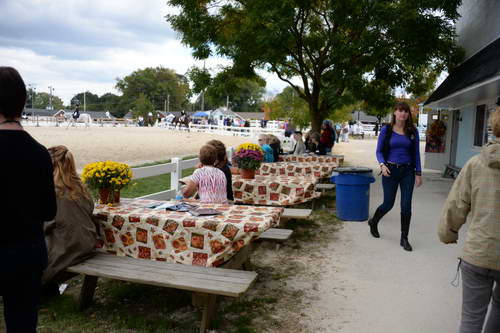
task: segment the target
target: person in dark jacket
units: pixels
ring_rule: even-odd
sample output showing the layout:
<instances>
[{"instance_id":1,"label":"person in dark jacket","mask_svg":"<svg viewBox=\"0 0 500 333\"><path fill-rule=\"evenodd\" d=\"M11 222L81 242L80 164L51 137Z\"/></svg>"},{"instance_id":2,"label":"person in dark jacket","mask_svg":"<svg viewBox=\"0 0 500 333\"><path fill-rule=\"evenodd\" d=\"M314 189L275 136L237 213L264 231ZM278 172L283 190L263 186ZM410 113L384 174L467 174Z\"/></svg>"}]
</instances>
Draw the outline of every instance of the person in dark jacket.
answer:
<instances>
[{"instance_id":1,"label":"person in dark jacket","mask_svg":"<svg viewBox=\"0 0 500 333\"><path fill-rule=\"evenodd\" d=\"M328 120L325 120L322 125L321 133L320 138L320 142L325 146L326 150L326 152L330 152L332 150L334 143L334 139L335 137L333 133L334 130L332 128Z\"/></svg>"},{"instance_id":2,"label":"person in dark jacket","mask_svg":"<svg viewBox=\"0 0 500 333\"><path fill-rule=\"evenodd\" d=\"M321 137L319 133L312 133L310 137L311 143L311 152L313 152L318 155L326 155L327 153L327 147L320 139Z\"/></svg>"},{"instance_id":3,"label":"person in dark jacket","mask_svg":"<svg viewBox=\"0 0 500 333\"><path fill-rule=\"evenodd\" d=\"M26 87L19 73L12 67L0 67L0 174L3 175L0 194L0 209L2 213L0 221L0 294L3 298L5 324L8 333L24 332L29 333L36 332L38 309L40 298L42 273L47 264L47 251L43 230L44 222L53 220L57 210L51 158L46 148L41 145L24 130L20 122L26 99Z\"/></svg>"},{"instance_id":4,"label":"person in dark jacket","mask_svg":"<svg viewBox=\"0 0 500 333\"><path fill-rule=\"evenodd\" d=\"M407 251L412 251L412 248L408 240L408 236L412 211L412 198L414 186L420 187L422 183L418 132L413 124L412 117L409 105L403 102L396 103L393 114L391 124L384 126L381 131L378 139L376 155L381 168L384 197L384 201L377 209L374 215L368 222L372 236L376 238L380 237L378 230L378 224L381 218L392 209L394 204L398 187L401 187L401 234L400 245Z\"/></svg>"}]
</instances>

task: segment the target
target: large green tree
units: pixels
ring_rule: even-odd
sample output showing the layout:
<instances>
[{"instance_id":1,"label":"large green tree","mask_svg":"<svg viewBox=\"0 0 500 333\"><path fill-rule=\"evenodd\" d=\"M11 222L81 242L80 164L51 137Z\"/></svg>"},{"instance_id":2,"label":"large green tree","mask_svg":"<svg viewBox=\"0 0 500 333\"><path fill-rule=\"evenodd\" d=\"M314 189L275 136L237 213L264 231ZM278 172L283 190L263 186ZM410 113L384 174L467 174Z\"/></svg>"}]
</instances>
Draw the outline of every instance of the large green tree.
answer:
<instances>
[{"instance_id":1,"label":"large green tree","mask_svg":"<svg viewBox=\"0 0 500 333\"><path fill-rule=\"evenodd\" d=\"M302 128L309 126L308 105L304 100L298 96L295 90L291 87L286 87L270 101L265 103L271 110L270 115L272 119L289 119L294 124Z\"/></svg>"},{"instance_id":2,"label":"large green tree","mask_svg":"<svg viewBox=\"0 0 500 333\"><path fill-rule=\"evenodd\" d=\"M53 98L52 99L52 109L54 110L58 110L63 108L63 103L62 99L57 96L53 95L50 97L50 94L45 92L39 92L41 93L36 93L34 96L34 108L39 109L45 109L50 107L50 98Z\"/></svg>"},{"instance_id":3,"label":"large green tree","mask_svg":"<svg viewBox=\"0 0 500 333\"><path fill-rule=\"evenodd\" d=\"M161 67L147 68L138 70L127 76L117 80L116 87L122 94L120 108L124 110L128 110L132 108L136 100L142 94L148 98L153 103L155 110L163 110L167 102L171 111L178 111L186 108L189 103L188 99L190 95L189 85L186 77L175 73L175 71Z\"/></svg>"},{"instance_id":4,"label":"large green tree","mask_svg":"<svg viewBox=\"0 0 500 333\"><path fill-rule=\"evenodd\" d=\"M112 93L106 93L99 97L99 100L100 110L111 111L109 112L115 116L115 117L122 118L127 112L127 110L123 109L120 108L120 105L121 97Z\"/></svg>"},{"instance_id":5,"label":"large green tree","mask_svg":"<svg viewBox=\"0 0 500 333\"><path fill-rule=\"evenodd\" d=\"M286 82L307 102L313 130L318 130L322 121L330 112L352 102L352 98L377 105L388 105L394 100L390 93L390 88L410 86L415 79L414 70L431 64L439 71L455 65L463 54L454 43L455 33L453 23L458 17L457 8L462 0L375 0L282 0L278 1L260 0L168 0L169 4L180 9L178 14L167 15L167 19L175 30L181 34L183 43L193 48L193 55L200 60L215 54L231 59L235 70L242 75L253 76L256 68L263 68L274 73L282 80ZM302 84L295 84L292 78L299 78Z\"/></svg>"},{"instance_id":6,"label":"large green tree","mask_svg":"<svg viewBox=\"0 0 500 333\"><path fill-rule=\"evenodd\" d=\"M88 111L101 111L103 110L101 106L100 105L99 96L88 91L84 92L79 93L72 97L71 102L72 106L73 105L78 101L81 110L83 111L84 109Z\"/></svg>"},{"instance_id":7,"label":"large green tree","mask_svg":"<svg viewBox=\"0 0 500 333\"><path fill-rule=\"evenodd\" d=\"M259 109L262 97L265 91L266 82L262 77L255 75L249 78L240 76L230 68L222 68L213 78L208 70L204 68L192 67L186 74L192 83L192 91L196 94L200 94L195 104L201 108L202 104L204 109L214 109L221 106L225 106L229 100L229 105L232 110L238 112L253 112Z\"/></svg>"}]
</instances>

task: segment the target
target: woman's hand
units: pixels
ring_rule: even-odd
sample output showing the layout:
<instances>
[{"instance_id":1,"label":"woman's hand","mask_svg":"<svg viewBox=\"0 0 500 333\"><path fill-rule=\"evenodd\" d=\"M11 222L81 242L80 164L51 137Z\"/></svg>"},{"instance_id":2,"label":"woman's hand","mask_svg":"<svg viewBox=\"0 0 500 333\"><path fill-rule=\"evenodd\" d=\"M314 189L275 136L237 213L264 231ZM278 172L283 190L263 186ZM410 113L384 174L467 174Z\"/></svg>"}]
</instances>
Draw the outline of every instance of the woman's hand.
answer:
<instances>
[{"instance_id":1,"label":"woman's hand","mask_svg":"<svg viewBox=\"0 0 500 333\"><path fill-rule=\"evenodd\" d=\"M420 187L422 184L422 176L416 175L415 178L415 183L416 187Z\"/></svg>"},{"instance_id":2,"label":"woman's hand","mask_svg":"<svg viewBox=\"0 0 500 333\"><path fill-rule=\"evenodd\" d=\"M391 173L390 172L389 168L384 164L385 165L381 165L381 171L383 176L388 177L389 177Z\"/></svg>"}]
</instances>

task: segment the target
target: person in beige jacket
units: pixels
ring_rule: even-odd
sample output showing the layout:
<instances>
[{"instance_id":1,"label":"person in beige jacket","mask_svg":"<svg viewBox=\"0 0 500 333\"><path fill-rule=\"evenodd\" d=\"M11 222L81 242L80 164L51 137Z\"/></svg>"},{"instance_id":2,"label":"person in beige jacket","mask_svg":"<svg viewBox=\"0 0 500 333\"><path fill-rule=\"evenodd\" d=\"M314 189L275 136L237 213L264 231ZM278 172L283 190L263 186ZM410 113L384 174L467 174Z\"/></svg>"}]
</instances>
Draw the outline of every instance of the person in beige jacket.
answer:
<instances>
[{"instance_id":1,"label":"person in beige jacket","mask_svg":"<svg viewBox=\"0 0 500 333\"><path fill-rule=\"evenodd\" d=\"M447 244L457 242L459 230L469 217L470 221L463 252L459 263L462 274L463 288L462 316L460 327L460 333L482 332L490 300L492 304L489 316L484 329L485 333L500 333L500 106L491 116L493 132L496 138L491 142L485 145L480 154L473 157L465 164L455 182L444 205L438 231L440 240Z\"/></svg>"},{"instance_id":2,"label":"person in beige jacket","mask_svg":"<svg viewBox=\"0 0 500 333\"><path fill-rule=\"evenodd\" d=\"M72 276L64 271L67 267L77 264L94 255L97 238L97 225L93 218L94 203L89 192L76 172L73 154L64 146L56 146L48 149L51 156L54 169L54 180L56 192L57 208L57 213L54 221L47 223L44 228L45 238L48 251L48 265L42 276L42 282L44 286L44 293L46 298L57 295L58 285Z\"/></svg>"}]
</instances>

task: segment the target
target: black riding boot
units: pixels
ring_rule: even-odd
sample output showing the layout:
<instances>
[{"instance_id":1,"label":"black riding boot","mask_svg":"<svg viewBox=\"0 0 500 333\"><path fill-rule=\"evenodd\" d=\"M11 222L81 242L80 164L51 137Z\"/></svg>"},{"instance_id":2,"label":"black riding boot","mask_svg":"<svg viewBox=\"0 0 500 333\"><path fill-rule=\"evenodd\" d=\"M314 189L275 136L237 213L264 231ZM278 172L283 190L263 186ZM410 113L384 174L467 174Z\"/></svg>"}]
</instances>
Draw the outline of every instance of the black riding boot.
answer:
<instances>
[{"instance_id":1,"label":"black riding boot","mask_svg":"<svg viewBox=\"0 0 500 333\"><path fill-rule=\"evenodd\" d=\"M378 208L371 219L369 219L368 223L370 227L370 232L374 238L380 238L380 235L378 231L378 227L377 227L380 220L385 214L380 210Z\"/></svg>"},{"instance_id":2,"label":"black riding boot","mask_svg":"<svg viewBox=\"0 0 500 333\"><path fill-rule=\"evenodd\" d=\"M408 239L409 228L410 228L411 213L409 214L405 213L401 213L401 236L400 245L407 251L412 251L412 247L409 242Z\"/></svg>"}]
</instances>

